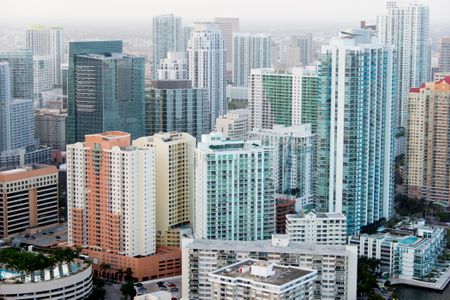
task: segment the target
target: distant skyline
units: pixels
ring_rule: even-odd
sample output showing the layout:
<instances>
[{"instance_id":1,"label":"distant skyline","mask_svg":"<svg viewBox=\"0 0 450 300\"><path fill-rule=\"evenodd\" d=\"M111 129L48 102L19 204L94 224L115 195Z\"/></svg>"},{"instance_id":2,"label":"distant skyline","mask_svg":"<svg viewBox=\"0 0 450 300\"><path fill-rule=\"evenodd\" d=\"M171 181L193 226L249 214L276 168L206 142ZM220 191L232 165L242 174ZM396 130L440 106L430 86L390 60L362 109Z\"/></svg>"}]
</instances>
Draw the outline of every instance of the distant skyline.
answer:
<instances>
[{"instance_id":1,"label":"distant skyline","mask_svg":"<svg viewBox=\"0 0 450 300\"><path fill-rule=\"evenodd\" d=\"M210 20L215 16L240 17L244 23L255 21L304 23L309 22L319 22L330 23L335 22L348 23L366 20L370 23L375 23L376 16L385 13L386 0L276 0L172 0L129 0L125 1L111 0L0 0L2 8L0 12L0 23L7 23L13 25L17 23L46 23L50 22L61 23L83 22L87 25L95 25L95 21L106 23L139 22L150 20L155 15L172 13L181 16L186 22ZM419 0L405 2L417 2L429 5L431 13L431 24L450 23L448 16L450 5L450 0Z\"/></svg>"}]
</instances>

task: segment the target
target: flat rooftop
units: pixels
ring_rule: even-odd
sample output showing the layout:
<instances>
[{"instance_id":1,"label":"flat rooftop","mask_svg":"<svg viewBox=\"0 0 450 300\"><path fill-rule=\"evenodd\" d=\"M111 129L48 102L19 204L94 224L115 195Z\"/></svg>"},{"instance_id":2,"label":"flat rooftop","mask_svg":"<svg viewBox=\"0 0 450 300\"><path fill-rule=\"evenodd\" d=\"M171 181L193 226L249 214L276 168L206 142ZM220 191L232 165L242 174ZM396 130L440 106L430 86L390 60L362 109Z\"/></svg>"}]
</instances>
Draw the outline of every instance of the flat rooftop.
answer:
<instances>
[{"instance_id":1,"label":"flat rooftop","mask_svg":"<svg viewBox=\"0 0 450 300\"><path fill-rule=\"evenodd\" d=\"M348 256L349 247L353 248L357 246L345 245L318 245L313 243L295 242L290 241L288 246L283 246L273 245L271 239L266 240L248 241L217 240L216 240L193 239L192 242L187 244L185 248L192 249L196 249L218 251L222 250L225 251L263 252L272 253L310 254L315 255Z\"/></svg>"},{"instance_id":2,"label":"flat rooftop","mask_svg":"<svg viewBox=\"0 0 450 300\"><path fill-rule=\"evenodd\" d=\"M264 261L252 260L245 260L245 261L231 265L213 272L216 275L237 279L241 279L264 283L277 286L281 286L289 283L305 276L315 273L315 271L288 266L283 266ZM253 273L251 269L255 266L263 268L271 266L272 266L272 274L266 277L264 276L259 276Z\"/></svg>"}]
</instances>

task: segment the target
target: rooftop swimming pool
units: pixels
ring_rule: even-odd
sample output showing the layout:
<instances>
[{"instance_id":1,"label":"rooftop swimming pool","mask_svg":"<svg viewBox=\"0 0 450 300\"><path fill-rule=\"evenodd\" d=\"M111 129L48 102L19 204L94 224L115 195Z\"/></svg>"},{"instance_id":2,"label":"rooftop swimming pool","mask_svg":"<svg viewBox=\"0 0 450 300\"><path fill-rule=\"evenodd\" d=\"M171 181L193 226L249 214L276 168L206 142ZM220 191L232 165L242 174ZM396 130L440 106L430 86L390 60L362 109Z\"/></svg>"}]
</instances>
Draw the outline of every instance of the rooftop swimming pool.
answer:
<instances>
[{"instance_id":1,"label":"rooftop swimming pool","mask_svg":"<svg viewBox=\"0 0 450 300\"><path fill-rule=\"evenodd\" d=\"M418 237L414 236L410 236L404 239L400 240L400 243L406 245L410 245L414 243L418 240Z\"/></svg>"},{"instance_id":2,"label":"rooftop swimming pool","mask_svg":"<svg viewBox=\"0 0 450 300\"><path fill-rule=\"evenodd\" d=\"M16 272L11 270L5 269L0 269L0 279L5 279L17 276L20 274Z\"/></svg>"}]
</instances>

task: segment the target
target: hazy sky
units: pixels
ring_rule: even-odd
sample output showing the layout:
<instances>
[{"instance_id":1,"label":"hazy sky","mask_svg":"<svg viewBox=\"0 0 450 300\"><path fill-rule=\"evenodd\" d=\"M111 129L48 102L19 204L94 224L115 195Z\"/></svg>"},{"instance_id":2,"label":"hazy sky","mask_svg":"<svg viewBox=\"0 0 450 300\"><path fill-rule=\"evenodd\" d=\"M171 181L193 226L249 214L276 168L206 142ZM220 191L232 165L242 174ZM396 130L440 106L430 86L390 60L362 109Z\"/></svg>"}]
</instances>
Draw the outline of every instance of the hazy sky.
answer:
<instances>
[{"instance_id":1,"label":"hazy sky","mask_svg":"<svg viewBox=\"0 0 450 300\"><path fill-rule=\"evenodd\" d=\"M109 22L135 20L146 20L157 14L173 13L181 16L188 20L207 20L215 16L235 16L240 17L242 21L259 21L266 20L270 22L278 21L297 22L331 22L335 21L344 22L352 22L366 19L371 22L375 21L376 16L384 12L386 0L120 0L0 0L0 20L13 23L34 22L46 22L55 20L76 21L85 21L91 23L95 20ZM450 0L421 0L420 2L430 5L432 23L450 23L449 13L450 9Z\"/></svg>"}]
</instances>

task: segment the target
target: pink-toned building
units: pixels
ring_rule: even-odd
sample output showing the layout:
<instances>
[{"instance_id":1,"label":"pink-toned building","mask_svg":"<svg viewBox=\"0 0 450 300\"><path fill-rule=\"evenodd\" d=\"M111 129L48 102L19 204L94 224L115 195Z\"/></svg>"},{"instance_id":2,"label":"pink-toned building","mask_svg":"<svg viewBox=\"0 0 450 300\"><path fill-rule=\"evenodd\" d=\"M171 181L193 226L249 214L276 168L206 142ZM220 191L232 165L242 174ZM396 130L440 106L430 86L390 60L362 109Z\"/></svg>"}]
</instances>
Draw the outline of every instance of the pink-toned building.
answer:
<instances>
[{"instance_id":1,"label":"pink-toned building","mask_svg":"<svg viewBox=\"0 0 450 300\"><path fill-rule=\"evenodd\" d=\"M450 206L450 87L450 76L438 81L426 83L419 88L411 88L409 95L408 128L408 144L406 160L407 162L407 176L408 196L415 198L423 198L428 200L441 202Z\"/></svg>"},{"instance_id":2,"label":"pink-toned building","mask_svg":"<svg viewBox=\"0 0 450 300\"><path fill-rule=\"evenodd\" d=\"M95 271L103 263L111 265L110 273L115 275L117 271L131 267L135 276L140 279L160 277L172 272L161 271L157 266L162 262L169 260L175 260L180 257L178 248L156 251L155 228L155 150L148 147L138 147L131 144L130 134L124 132L112 131L98 134L86 135L84 143L77 143L67 146L67 186L68 208L68 245L73 246L81 246L93 262Z\"/></svg>"}]
</instances>

